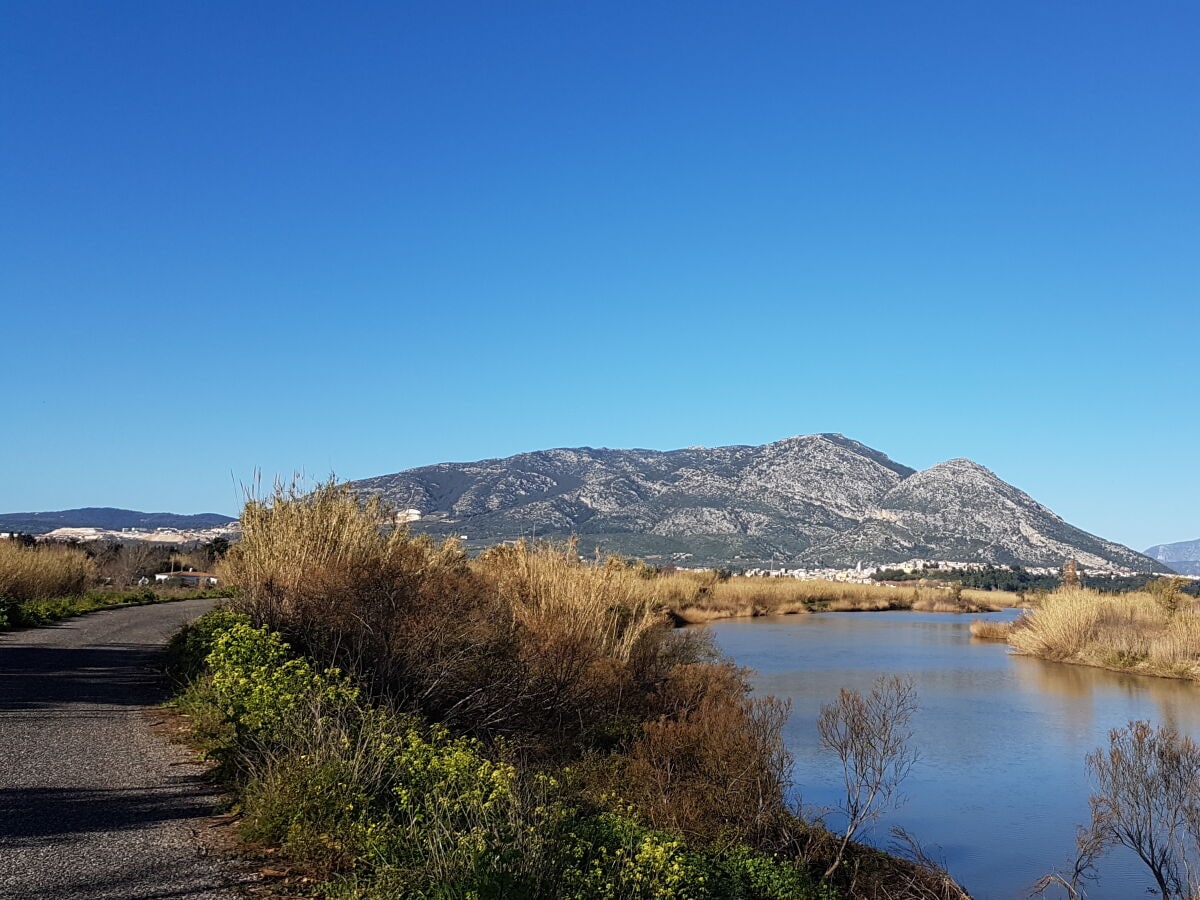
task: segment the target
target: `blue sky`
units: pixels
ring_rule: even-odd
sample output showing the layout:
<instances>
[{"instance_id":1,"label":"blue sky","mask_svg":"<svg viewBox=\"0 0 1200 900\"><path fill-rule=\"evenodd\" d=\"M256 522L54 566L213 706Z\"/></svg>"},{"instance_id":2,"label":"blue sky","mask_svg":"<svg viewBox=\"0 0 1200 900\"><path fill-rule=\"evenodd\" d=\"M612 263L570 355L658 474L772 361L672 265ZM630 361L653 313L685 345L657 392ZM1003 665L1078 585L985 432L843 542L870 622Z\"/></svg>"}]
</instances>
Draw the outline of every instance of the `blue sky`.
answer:
<instances>
[{"instance_id":1,"label":"blue sky","mask_svg":"<svg viewBox=\"0 0 1200 900\"><path fill-rule=\"evenodd\" d=\"M1200 265L1200 6L1189 3L357 3L68 3L0 2L0 298L3 302L0 512L93 505L234 513L253 472L357 477L554 446L669 447L764 442L803 432L840 431L916 468L967 455L1086 529L1135 546L1200 537L1198 301Z\"/></svg>"}]
</instances>

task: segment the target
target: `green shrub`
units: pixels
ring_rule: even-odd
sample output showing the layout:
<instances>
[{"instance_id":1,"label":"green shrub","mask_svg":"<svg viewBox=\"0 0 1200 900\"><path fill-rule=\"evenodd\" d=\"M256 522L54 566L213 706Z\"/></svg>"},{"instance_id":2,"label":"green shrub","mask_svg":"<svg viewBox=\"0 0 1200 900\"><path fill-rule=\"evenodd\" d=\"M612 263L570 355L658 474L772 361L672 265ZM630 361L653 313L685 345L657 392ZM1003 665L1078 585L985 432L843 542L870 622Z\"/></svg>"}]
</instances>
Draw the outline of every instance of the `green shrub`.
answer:
<instances>
[{"instance_id":1,"label":"green shrub","mask_svg":"<svg viewBox=\"0 0 1200 900\"><path fill-rule=\"evenodd\" d=\"M358 693L337 670L315 671L307 660L295 657L277 632L251 626L242 615L222 611L200 619L193 633L179 639L178 651L183 660L194 660L199 648L211 647L205 659L206 675L193 682L181 699L181 707L195 718L198 736L207 753L225 767L250 768L256 759L276 748L286 747L297 732L309 727L311 721L352 706Z\"/></svg>"},{"instance_id":2,"label":"green shrub","mask_svg":"<svg viewBox=\"0 0 1200 900\"><path fill-rule=\"evenodd\" d=\"M649 829L628 816L615 813L602 813L580 823L564 851L565 863L559 896L573 900L797 900L834 900L836 893L793 864L738 845L722 853L702 852L688 846L677 832Z\"/></svg>"},{"instance_id":3,"label":"green shrub","mask_svg":"<svg viewBox=\"0 0 1200 900\"><path fill-rule=\"evenodd\" d=\"M16 628L36 627L98 610L160 602L183 597L164 597L149 589L140 589L129 591L115 591L108 589L93 589L80 594L36 598L20 600L8 595L0 595L0 631Z\"/></svg>"},{"instance_id":4,"label":"green shrub","mask_svg":"<svg viewBox=\"0 0 1200 900\"><path fill-rule=\"evenodd\" d=\"M498 900L515 897L620 900L825 900L831 895L797 867L741 846L718 853L691 847L678 831L653 829L638 822L632 808L611 811L585 809L565 779L544 774L522 775L513 765L490 756L483 743L422 722L418 717L366 706L345 678L334 670L318 673L275 632L251 626L244 615L221 609L193 623L171 643L176 672L194 678L183 699L207 750L239 784L246 836L281 847L297 862L334 877L326 886L329 896L364 898L404 897L431 900Z\"/></svg>"},{"instance_id":5,"label":"green shrub","mask_svg":"<svg viewBox=\"0 0 1200 900\"><path fill-rule=\"evenodd\" d=\"M212 651L216 636L239 624L249 624L249 617L225 607L219 607L187 624L170 639L167 646L167 672L176 686L182 688L201 677L207 670L207 657Z\"/></svg>"}]
</instances>

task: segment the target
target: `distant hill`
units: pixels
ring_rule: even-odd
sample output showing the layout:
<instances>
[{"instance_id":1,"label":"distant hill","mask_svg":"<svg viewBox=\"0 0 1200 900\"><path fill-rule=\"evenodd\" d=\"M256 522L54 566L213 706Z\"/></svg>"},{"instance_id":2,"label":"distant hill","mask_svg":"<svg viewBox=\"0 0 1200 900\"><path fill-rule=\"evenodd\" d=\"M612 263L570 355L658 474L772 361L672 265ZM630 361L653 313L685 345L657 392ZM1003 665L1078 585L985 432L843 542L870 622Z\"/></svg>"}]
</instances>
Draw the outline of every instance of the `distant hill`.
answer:
<instances>
[{"instance_id":1,"label":"distant hill","mask_svg":"<svg viewBox=\"0 0 1200 900\"><path fill-rule=\"evenodd\" d=\"M1156 545L1146 550L1146 555L1162 562L1178 573L1189 575L1200 575L1200 539L1195 540Z\"/></svg>"},{"instance_id":2,"label":"distant hill","mask_svg":"<svg viewBox=\"0 0 1200 900\"><path fill-rule=\"evenodd\" d=\"M919 472L838 433L794 437L764 445L672 450L553 449L470 463L445 463L352 482L358 492L379 495L400 509L417 509L422 517L410 527L435 535L466 534L472 547L533 535L558 538L579 534L583 551L593 548L686 565L785 566L846 566L900 562L914 557L1056 567L1072 555L1086 568L1118 567L1149 572L1157 563L1129 548L1081 531L975 462L957 458Z\"/></svg>"},{"instance_id":3,"label":"distant hill","mask_svg":"<svg viewBox=\"0 0 1200 900\"><path fill-rule=\"evenodd\" d=\"M219 527L235 520L231 517L213 513L186 515L170 513L151 513L115 508L81 508L61 511L13 513L0 514L0 531L42 534L64 527L91 527L115 530L126 528L176 528L189 530Z\"/></svg>"}]
</instances>

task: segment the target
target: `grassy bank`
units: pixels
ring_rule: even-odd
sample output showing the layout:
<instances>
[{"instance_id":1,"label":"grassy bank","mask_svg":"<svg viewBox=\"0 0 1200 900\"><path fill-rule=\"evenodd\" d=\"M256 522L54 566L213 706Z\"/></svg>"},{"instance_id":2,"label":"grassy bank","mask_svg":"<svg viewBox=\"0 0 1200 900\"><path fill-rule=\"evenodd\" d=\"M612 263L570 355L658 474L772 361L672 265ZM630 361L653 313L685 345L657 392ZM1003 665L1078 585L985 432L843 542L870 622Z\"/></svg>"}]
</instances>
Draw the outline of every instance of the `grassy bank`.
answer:
<instances>
[{"instance_id":1,"label":"grassy bank","mask_svg":"<svg viewBox=\"0 0 1200 900\"><path fill-rule=\"evenodd\" d=\"M1063 590L1043 597L1037 606L1015 624L1008 636L1009 643L1017 652L1046 659L1151 675L1193 679L1200 679L1200 601L1180 592L1174 579L1164 579L1150 585L1147 591L1125 594L1105 594L1084 589Z\"/></svg>"},{"instance_id":2,"label":"grassy bank","mask_svg":"<svg viewBox=\"0 0 1200 900\"><path fill-rule=\"evenodd\" d=\"M284 491L243 511L244 537L222 569L239 587L233 610L208 617L179 636L171 653L196 735L237 795L245 836L281 848L295 864L319 878L325 895L349 897L708 898L963 897L943 873L857 845L835 866L839 840L789 807L791 762L781 739L787 705L751 694L747 672L719 657L703 633L673 629L661 593L673 584L615 560L583 565L573 547L519 546L496 548L470 562L456 544L379 531L380 510L330 485L306 496Z\"/></svg>"},{"instance_id":3,"label":"grassy bank","mask_svg":"<svg viewBox=\"0 0 1200 900\"><path fill-rule=\"evenodd\" d=\"M0 541L0 631L45 625L98 610L208 596L226 596L227 592L217 591L209 592L177 588L114 588L97 586L98 576L95 561L79 548L66 546L26 546L10 541Z\"/></svg>"},{"instance_id":4,"label":"grassy bank","mask_svg":"<svg viewBox=\"0 0 1200 900\"><path fill-rule=\"evenodd\" d=\"M21 601L0 597L0 632L4 631L50 624L100 610L208 597L227 597L228 591L201 591L193 589L148 589L119 590L96 588L77 596L59 597Z\"/></svg>"},{"instance_id":5,"label":"grassy bank","mask_svg":"<svg viewBox=\"0 0 1200 900\"><path fill-rule=\"evenodd\" d=\"M67 596L79 596L96 583L97 573L95 563L80 549L64 546L26 546L14 541L0 540L0 598L23 602Z\"/></svg>"},{"instance_id":6,"label":"grassy bank","mask_svg":"<svg viewBox=\"0 0 1200 900\"><path fill-rule=\"evenodd\" d=\"M192 717L202 744L238 788L246 838L284 848L291 860L323 879L321 894L332 897L697 898L786 898L830 900L840 895L792 860L755 850L740 840L702 848L676 830L650 827L627 804L589 801L573 771L528 768L478 739L456 735L417 716L367 702L352 680L334 669L320 672L268 629L252 627L244 615L224 612L203 619L179 637L173 648L176 666L197 675L181 698L180 707Z\"/></svg>"},{"instance_id":7,"label":"grassy bank","mask_svg":"<svg viewBox=\"0 0 1200 900\"><path fill-rule=\"evenodd\" d=\"M677 621L688 624L697 624L724 618L840 611L912 610L934 612L981 612L1013 607L1023 603L1021 595L1000 591L965 590L949 585L914 585L896 586L785 578L733 577L723 580L711 573L677 573L657 576L661 584L654 588Z\"/></svg>"}]
</instances>

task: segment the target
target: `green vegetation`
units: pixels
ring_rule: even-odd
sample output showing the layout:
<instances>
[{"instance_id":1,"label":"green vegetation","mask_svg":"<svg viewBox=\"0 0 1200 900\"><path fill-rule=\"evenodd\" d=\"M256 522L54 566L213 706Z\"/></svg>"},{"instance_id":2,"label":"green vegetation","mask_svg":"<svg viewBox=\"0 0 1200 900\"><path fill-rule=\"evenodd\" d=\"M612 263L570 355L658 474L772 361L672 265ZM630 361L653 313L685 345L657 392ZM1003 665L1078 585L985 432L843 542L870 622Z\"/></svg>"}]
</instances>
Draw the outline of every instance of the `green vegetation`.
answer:
<instances>
[{"instance_id":1,"label":"green vegetation","mask_svg":"<svg viewBox=\"0 0 1200 900\"><path fill-rule=\"evenodd\" d=\"M967 589L1027 593L1055 591L1062 584L1058 575L1036 575L1021 567L1003 568L990 565L982 569L943 568L934 563L924 568L909 572L898 569L880 569L871 576L876 581L902 582L913 581L935 582L939 581L956 583ZM1126 593L1144 590L1160 577L1150 574L1126 576L1087 576L1085 586L1096 591L1106 593ZM1180 579L1180 591L1194 596L1200 595L1200 580Z\"/></svg>"},{"instance_id":2,"label":"green vegetation","mask_svg":"<svg viewBox=\"0 0 1200 900\"><path fill-rule=\"evenodd\" d=\"M633 810L587 803L570 783L574 773L521 772L511 761L497 760L478 739L452 735L445 727L426 724L419 717L369 705L347 677L333 668L319 672L267 627L254 628L245 615L219 610L180 633L171 646L176 671L196 675L179 704L194 719L201 744L240 787L248 837L281 846L295 858L333 876L326 888L328 895L362 897L559 897L764 898L830 898L839 896L792 861L755 851L741 842L699 851L675 832L642 825Z\"/></svg>"},{"instance_id":3,"label":"green vegetation","mask_svg":"<svg viewBox=\"0 0 1200 900\"><path fill-rule=\"evenodd\" d=\"M156 590L147 589L125 590L92 589L80 596L21 601L6 597L0 597L0 631L45 625L93 612L108 609L206 597L226 597L228 592L179 589Z\"/></svg>"},{"instance_id":4,"label":"green vegetation","mask_svg":"<svg viewBox=\"0 0 1200 900\"><path fill-rule=\"evenodd\" d=\"M309 494L280 490L266 502L249 502L242 516L244 535L220 570L239 587L230 609L205 617L181 633L171 645L172 666L198 741L236 793L246 837L282 847L294 863L317 875L328 897L709 898L962 897L944 873L852 843L836 866L841 840L797 816L788 804L790 763L780 735L787 707L773 699L750 697L748 673L719 658L703 634L672 629L654 579L619 560L582 564L573 545L497 547L471 562L457 545L378 528L384 511L329 483Z\"/></svg>"},{"instance_id":5,"label":"green vegetation","mask_svg":"<svg viewBox=\"0 0 1200 900\"><path fill-rule=\"evenodd\" d=\"M910 581L927 580L959 583L963 588L985 591L1028 592L1055 590L1059 585L1059 577L1051 575L1036 575L1019 566L1008 568L989 566L979 570L971 569L945 568L933 564L919 570L908 572L898 569L880 569L871 576L876 581Z\"/></svg>"}]
</instances>

